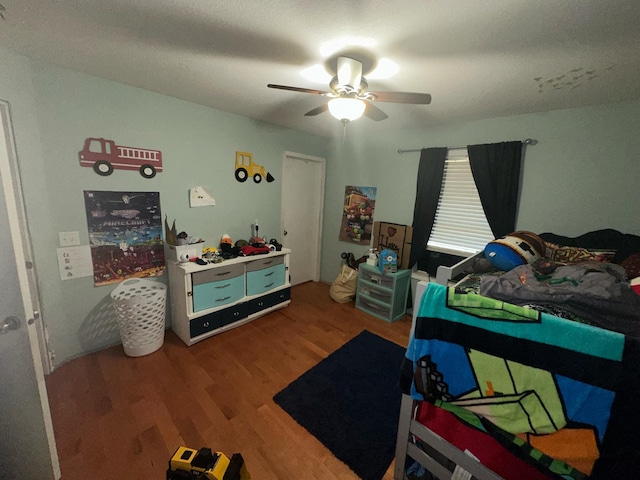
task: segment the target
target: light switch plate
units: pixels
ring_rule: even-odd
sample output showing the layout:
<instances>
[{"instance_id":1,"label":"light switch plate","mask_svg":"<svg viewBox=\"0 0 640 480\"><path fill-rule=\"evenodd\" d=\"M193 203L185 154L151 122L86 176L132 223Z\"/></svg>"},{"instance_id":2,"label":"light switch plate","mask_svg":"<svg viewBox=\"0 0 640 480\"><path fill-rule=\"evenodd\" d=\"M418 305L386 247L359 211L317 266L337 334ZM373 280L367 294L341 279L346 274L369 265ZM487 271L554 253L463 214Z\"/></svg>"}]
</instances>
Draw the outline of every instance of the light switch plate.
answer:
<instances>
[{"instance_id":1,"label":"light switch plate","mask_svg":"<svg viewBox=\"0 0 640 480\"><path fill-rule=\"evenodd\" d=\"M69 232L58 232L59 238L59 243L61 247L71 246L75 246L80 245L79 232L77 231L73 231Z\"/></svg>"}]
</instances>

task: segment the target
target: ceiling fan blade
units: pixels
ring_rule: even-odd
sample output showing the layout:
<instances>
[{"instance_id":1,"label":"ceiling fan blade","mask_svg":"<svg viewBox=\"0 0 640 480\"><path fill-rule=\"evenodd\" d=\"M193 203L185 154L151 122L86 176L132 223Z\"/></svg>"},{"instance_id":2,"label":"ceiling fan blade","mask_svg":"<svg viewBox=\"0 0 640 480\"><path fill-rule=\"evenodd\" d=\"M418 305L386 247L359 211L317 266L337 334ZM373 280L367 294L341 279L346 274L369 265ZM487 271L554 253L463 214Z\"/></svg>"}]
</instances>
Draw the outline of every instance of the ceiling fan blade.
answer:
<instances>
[{"instance_id":1,"label":"ceiling fan blade","mask_svg":"<svg viewBox=\"0 0 640 480\"><path fill-rule=\"evenodd\" d=\"M388 115L381 110L370 102L366 102L366 107L364 113L364 115L371 119L375 121L380 121L388 118Z\"/></svg>"},{"instance_id":2,"label":"ceiling fan blade","mask_svg":"<svg viewBox=\"0 0 640 480\"><path fill-rule=\"evenodd\" d=\"M422 104L426 105L431 103L431 95L424 93L398 92L367 92L375 96L375 101L393 103L416 104Z\"/></svg>"},{"instance_id":3,"label":"ceiling fan blade","mask_svg":"<svg viewBox=\"0 0 640 480\"><path fill-rule=\"evenodd\" d=\"M297 92L304 93L316 94L321 95L331 95L330 92L323 91L314 89L310 89L298 87L289 86L273 84L268 84L267 87L269 88L278 89Z\"/></svg>"},{"instance_id":4,"label":"ceiling fan blade","mask_svg":"<svg viewBox=\"0 0 640 480\"><path fill-rule=\"evenodd\" d=\"M322 105L313 109L306 113L305 112L305 116L314 116L324 112L328 110L328 104L326 103Z\"/></svg>"},{"instance_id":5,"label":"ceiling fan blade","mask_svg":"<svg viewBox=\"0 0 640 480\"><path fill-rule=\"evenodd\" d=\"M337 68L338 86L351 86L356 92L359 89L362 75L362 63L352 58L342 56L337 58Z\"/></svg>"}]
</instances>

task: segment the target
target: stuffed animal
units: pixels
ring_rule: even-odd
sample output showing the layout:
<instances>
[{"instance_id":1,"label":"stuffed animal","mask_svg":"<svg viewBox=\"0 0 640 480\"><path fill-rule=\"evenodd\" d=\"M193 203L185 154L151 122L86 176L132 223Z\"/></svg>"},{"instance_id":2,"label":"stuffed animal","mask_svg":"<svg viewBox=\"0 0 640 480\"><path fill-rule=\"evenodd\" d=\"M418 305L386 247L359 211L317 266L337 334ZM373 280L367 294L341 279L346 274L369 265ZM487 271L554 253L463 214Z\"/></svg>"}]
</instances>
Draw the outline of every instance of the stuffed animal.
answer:
<instances>
[{"instance_id":1,"label":"stuffed animal","mask_svg":"<svg viewBox=\"0 0 640 480\"><path fill-rule=\"evenodd\" d=\"M540 258L544 258L545 248L544 242L537 234L527 231L516 231L492 241L487 244L484 251L485 256L494 267L500 270L508 271L520 265L531 264Z\"/></svg>"}]
</instances>

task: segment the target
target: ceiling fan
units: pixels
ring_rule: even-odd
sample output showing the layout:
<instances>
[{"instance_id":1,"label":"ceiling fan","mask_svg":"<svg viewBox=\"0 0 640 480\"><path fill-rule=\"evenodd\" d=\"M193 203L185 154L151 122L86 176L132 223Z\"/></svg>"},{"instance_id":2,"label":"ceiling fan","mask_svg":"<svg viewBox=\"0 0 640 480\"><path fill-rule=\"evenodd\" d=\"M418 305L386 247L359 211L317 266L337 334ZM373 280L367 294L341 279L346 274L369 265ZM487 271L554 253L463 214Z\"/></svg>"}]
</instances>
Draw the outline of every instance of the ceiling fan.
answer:
<instances>
[{"instance_id":1,"label":"ceiling fan","mask_svg":"<svg viewBox=\"0 0 640 480\"><path fill-rule=\"evenodd\" d=\"M266 85L270 88L321 95L332 99L328 102L307 112L304 116L315 116L327 110L336 118L344 123L360 118L363 114L374 121L384 120L389 116L371 102L380 102L410 104L420 104L425 105L431 103L431 95L424 93L398 92L372 92L367 90L368 82L362 74L362 62L346 56L339 56L337 60L337 73L331 80L329 85L330 91L326 91L274 84Z\"/></svg>"}]
</instances>

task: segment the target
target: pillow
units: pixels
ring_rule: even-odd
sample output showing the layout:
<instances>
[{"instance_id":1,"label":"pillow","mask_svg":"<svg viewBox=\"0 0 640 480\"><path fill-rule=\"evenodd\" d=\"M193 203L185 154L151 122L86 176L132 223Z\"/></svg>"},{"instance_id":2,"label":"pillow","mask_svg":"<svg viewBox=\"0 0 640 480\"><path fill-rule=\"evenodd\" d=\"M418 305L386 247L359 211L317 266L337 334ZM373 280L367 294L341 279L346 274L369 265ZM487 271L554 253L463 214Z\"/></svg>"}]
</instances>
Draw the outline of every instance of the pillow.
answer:
<instances>
[{"instance_id":1,"label":"pillow","mask_svg":"<svg viewBox=\"0 0 640 480\"><path fill-rule=\"evenodd\" d=\"M581 247L567 246L562 246L550 243L546 243L546 257L550 260L555 262L568 264L588 261L611 262L616 253L616 250L598 249L589 249Z\"/></svg>"},{"instance_id":2,"label":"pillow","mask_svg":"<svg viewBox=\"0 0 640 480\"><path fill-rule=\"evenodd\" d=\"M534 233L527 231L516 231L508 235L494 240L488 243L484 250L485 256L494 267L500 270L508 271L520 265L529 264L533 263L540 258L544 256L545 250L545 245L541 238Z\"/></svg>"},{"instance_id":3,"label":"pillow","mask_svg":"<svg viewBox=\"0 0 640 480\"><path fill-rule=\"evenodd\" d=\"M640 253L635 253L626 258L620 265L626 270L628 278L633 278L640 277Z\"/></svg>"}]
</instances>

